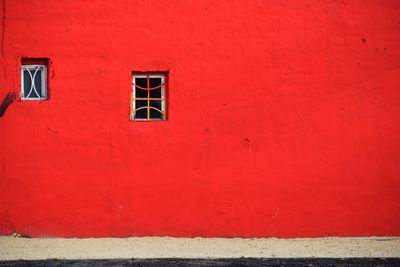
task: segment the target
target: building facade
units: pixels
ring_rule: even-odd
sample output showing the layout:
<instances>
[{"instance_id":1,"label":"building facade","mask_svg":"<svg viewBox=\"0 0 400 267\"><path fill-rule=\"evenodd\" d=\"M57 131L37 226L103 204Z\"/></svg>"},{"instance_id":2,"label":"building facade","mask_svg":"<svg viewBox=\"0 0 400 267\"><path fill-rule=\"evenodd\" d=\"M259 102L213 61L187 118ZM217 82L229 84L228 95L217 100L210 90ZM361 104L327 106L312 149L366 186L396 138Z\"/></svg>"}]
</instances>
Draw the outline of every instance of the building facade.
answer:
<instances>
[{"instance_id":1,"label":"building facade","mask_svg":"<svg viewBox=\"0 0 400 267\"><path fill-rule=\"evenodd\" d=\"M365 1L256 1L159 1L99 1L2 0L0 75L0 234L22 233L33 236L82 237L165 236L194 237L291 237L400 235L400 2L395 0Z\"/></svg>"}]
</instances>

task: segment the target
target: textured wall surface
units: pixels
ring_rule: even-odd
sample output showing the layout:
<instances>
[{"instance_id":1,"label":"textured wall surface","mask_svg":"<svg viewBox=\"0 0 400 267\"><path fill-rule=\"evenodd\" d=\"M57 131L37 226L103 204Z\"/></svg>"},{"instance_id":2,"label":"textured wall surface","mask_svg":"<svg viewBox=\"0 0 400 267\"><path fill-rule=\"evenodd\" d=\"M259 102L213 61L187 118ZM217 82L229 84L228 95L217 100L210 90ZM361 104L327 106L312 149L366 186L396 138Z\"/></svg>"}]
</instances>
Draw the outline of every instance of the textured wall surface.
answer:
<instances>
[{"instance_id":1,"label":"textured wall surface","mask_svg":"<svg viewBox=\"0 0 400 267\"><path fill-rule=\"evenodd\" d=\"M217 1L132 1L2 0L1 7L0 101L4 110L0 120L0 234L17 232L35 236L86 237L163 235L217 237L294 237L400 235L400 1L391 0ZM169 70L169 114L166 122L129 122L131 71ZM20 101L20 66L22 57L49 58L49 101Z\"/></svg>"}]
</instances>

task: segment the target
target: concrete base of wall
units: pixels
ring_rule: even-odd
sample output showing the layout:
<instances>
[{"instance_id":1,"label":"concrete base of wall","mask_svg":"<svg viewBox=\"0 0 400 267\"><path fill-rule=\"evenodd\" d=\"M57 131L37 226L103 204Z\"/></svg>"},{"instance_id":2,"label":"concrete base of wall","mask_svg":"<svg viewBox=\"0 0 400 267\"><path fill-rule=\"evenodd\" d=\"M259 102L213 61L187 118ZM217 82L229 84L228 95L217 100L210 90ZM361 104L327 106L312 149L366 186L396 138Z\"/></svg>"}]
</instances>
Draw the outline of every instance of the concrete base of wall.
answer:
<instances>
[{"instance_id":1,"label":"concrete base of wall","mask_svg":"<svg viewBox=\"0 0 400 267\"><path fill-rule=\"evenodd\" d=\"M5 236L0 238L0 261L15 260L35 260L56 259L60 260L93 259L169 259L174 258L197 259L231 259L244 257L257 259L264 258L294 259L299 258L395 258L400 259L400 237L379 237L345 238L306 238L284 239L271 238L257 239L231 238L182 238L160 237L126 238L99 238L77 239L47 238L21 238Z\"/></svg>"}]
</instances>

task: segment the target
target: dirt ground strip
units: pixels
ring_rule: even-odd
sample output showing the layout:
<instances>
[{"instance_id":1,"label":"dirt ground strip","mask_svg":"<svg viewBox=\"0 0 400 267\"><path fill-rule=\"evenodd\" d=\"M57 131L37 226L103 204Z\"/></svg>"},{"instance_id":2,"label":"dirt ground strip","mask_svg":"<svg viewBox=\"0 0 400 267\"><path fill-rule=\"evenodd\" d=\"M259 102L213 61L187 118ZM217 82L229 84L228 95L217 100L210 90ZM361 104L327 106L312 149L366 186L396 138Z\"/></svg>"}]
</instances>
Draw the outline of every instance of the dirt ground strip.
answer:
<instances>
[{"instance_id":1,"label":"dirt ground strip","mask_svg":"<svg viewBox=\"0 0 400 267\"><path fill-rule=\"evenodd\" d=\"M247 258L215 259L181 259L172 258L168 259L108 259L87 260L83 259L79 260L39 260L29 261L25 260L7 261L0 261L0 267L46 267L67 266L80 267L92 266L105 267L123 267L127 266L134 267L201 267L212 266L235 267L281 267L285 266L320 267L371 267L375 266L384 267L396 267L400 266L400 258L312 258Z\"/></svg>"},{"instance_id":2,"label":"dirt ground strip","mask_svg":"<svg viewBox=\"0 0 400 267\"><path fill-rule=\"evenodd\" d=\"M60 260L77 259L150 259L177 258L197 259L202 258L238 258L242 257L251 258L360 258L400 258L400 237L371 237L349 238L304 238L288 239L266 238L259 239L235 238L182 238L160 237L125 238L89 238L85 239L41 238L26 238L3 236L0 240L0 260L35 260L56 259Z\"/></svg>"}]
</instances>

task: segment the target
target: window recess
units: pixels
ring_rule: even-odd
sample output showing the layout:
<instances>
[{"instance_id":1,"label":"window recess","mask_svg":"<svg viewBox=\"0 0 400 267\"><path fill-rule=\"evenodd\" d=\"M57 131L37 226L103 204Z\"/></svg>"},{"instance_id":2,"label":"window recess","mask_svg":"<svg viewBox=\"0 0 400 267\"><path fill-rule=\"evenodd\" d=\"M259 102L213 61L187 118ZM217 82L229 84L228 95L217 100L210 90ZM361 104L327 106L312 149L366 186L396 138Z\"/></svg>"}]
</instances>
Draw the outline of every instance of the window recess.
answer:
<instances>
[{"instance_id":1,"label":"window recess","mask_svg":"<svg viewBox=\"0 0 400 267\"><path fill-rule=\"evenodd\" d=\"M131 104L130 119L137 121L143 121L166 120L166 74L154 73L133 73L132 78L132 93Z\"/></svg>"},{"instance_id":2,"label":"window recess","mask_svg":"<svg viewBox=\"0 0 400 267\"><path fill-rule=\"evenodd\" d=\"M21 100L48 100L48 95L47 88L48 90L47 81L47 60L43 59L22 59L21 66Z\"/></svg>"}]
</instances>

